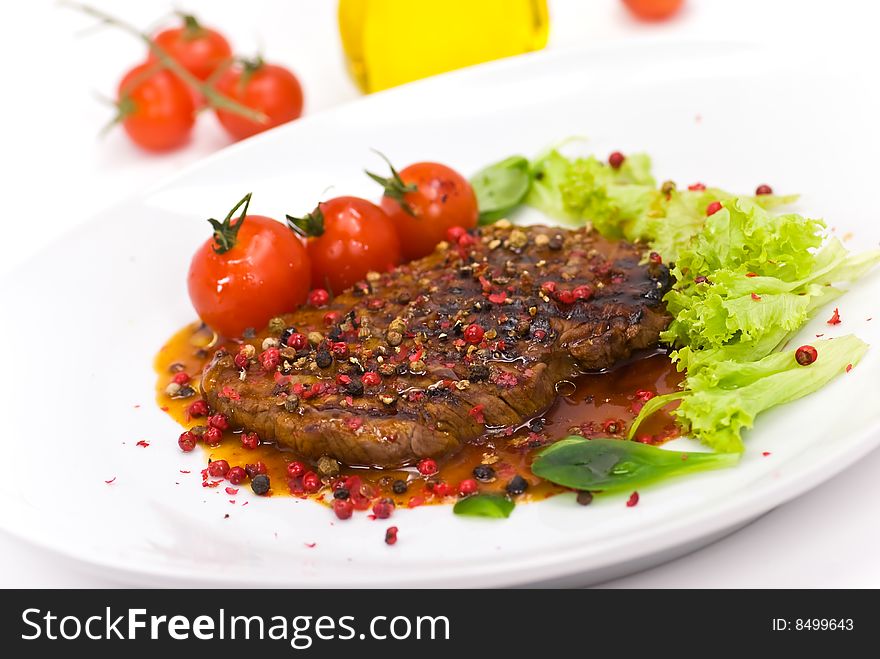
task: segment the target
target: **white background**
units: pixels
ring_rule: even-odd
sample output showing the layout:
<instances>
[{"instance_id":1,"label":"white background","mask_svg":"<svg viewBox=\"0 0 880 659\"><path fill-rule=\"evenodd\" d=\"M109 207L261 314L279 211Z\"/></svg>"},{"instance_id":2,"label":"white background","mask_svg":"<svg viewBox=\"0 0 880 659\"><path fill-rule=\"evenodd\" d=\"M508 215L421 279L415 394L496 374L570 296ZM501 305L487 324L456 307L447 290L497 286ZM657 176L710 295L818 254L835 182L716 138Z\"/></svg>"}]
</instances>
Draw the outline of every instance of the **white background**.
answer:
<instances>
[{"instance_id":1,"label":"white background","mask_svg":"<svg viewBox=\"0 0 880 659\"><path fill-rule=\"evenodd\" d=\"M0 44L2 79L0 166L3 194L1 276L5 276L100 209L152 185L228 142L211 116L202 117L191 145L173 154L152 157L135 149L118 130L99 140L95 136L113 112L96 98L112 95L120 75L144 56L142 44L109 28L83 33L93 22L48 0L4 4L0 12L5 32ZM608 584L623 587L880 587L880 527L876 510L880 499L880 451L811 493L771 513L729 537L682 559ZM689 0L685 11L667 23L645 25L632 20L617 0L550 0L552 18L550 48L565 48L650 37L677 40L721 38L754 41L780 40L805 50L817 41L840 43L874 39L880 13L877 3L852 0ZM338 42L334 0L191 0L181 5L224 31L238 51L246 54L261 49L267 60L286 64L297 72L305 88L307 114L357 98L358 91L346 76ZM81 573L76 566L0 534L0 587L113 586L98 575ZM145 28L174 7L170 0L106 1L94 3ZM74 489L76 474L41 474L39 465L5 465L6 469L33 469L37 483L46 478L69 480ZM14 310L3 309L1 322L18 322ZM30 441L36 438L2 436L3 442ZM817 90L805 90L805 102ZM858 99L841 99L841 103L858 103ZM865 203L877 203L869 193Z\"/></svg>"}]
</instances>

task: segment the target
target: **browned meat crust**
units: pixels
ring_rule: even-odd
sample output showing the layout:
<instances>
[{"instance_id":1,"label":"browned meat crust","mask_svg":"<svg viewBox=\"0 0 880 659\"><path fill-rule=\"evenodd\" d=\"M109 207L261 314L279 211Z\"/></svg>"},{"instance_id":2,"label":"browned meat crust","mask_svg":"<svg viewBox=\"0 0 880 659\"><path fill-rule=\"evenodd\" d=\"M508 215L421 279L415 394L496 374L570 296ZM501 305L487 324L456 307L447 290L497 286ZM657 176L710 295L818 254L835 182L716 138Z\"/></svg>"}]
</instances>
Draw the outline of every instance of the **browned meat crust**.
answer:
<instances>
[{"instance_id":1,"label":"browned meat crust","mask_svg":"<svg viewBox=\"0 0 880 659\"><path fill-rule=\"evenodd\" d=\"M518 425L546 409L556 397L555 384L583 372L610 368L637 350L653 346L670 320L660 300L670 285L668 268L659 264L640 265L641 249L628 243L608 243L589 229L569 230L539 226L520 228L494 225L465 238L466 245L440 245L434 254L368 280L335 298L328 309L305 308L281 318L248 344L257 348L243 369L236 365L233 354L218 353L203 375L202 390L212 408L229 416L233 424L290 447L304 457L331 456L346 464L394 467L445 454L495 428ZM260 358L265 345L281 340L279 367L266 369ZM283 344L292 329L309 337L309 346L296 350ZM485 332L477 344L467 327L477 323ZM327 312L335 313L338 321L328 323Z\"/></svg>"}]
</instances>

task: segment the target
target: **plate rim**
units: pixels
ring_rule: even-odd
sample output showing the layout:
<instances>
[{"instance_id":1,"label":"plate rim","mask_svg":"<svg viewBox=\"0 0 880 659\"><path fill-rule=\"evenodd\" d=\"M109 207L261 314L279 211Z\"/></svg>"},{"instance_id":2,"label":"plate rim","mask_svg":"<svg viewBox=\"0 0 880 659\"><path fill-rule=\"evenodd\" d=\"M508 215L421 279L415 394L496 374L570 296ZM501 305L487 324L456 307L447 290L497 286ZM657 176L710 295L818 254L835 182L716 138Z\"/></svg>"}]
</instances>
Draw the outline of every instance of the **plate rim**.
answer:
<instances>
[{"instance_id":1,"label":"plate rim","mask_svg":"<svg viewBox=\"0 0 880 659\"><path fill-rule=\"evenodd\" d=\"M666 521L649 532L662 538L647 551L638 550L631 541L627 542L629 550L621 552L605 551L599 560L590 554L583 555L579 564L576 547L557 550L544 556L532 553L480 565L481 587L515 586L597 572L619 563L659 554L741 525L822 484L880 446L880 423L880 419L859 432L836 441L824 460L804 463L801 453L785 463L793 467L777 479L766 478L741 499L707 510L694 510L676 525ZM639 38L623 43L598 45L574 49L547 50L481 64L358 98L223 148L161 179L138 193L111 205L58 235L35 255L13 269L9 274L26 271L45 253L69 236L107 220L117 209L145 202L151 195L220 160L232 157L240 150L252 149L262 141L276 139L279 133L290 130L306 130L314 118L325 119L354 107L401 94L411 94L422 87L442 86L458 79L491 77L493 72L567 59L593 58L600 53L638 46L649 48L719 46L717 42L698 40L674 42L661 38ZM111 571L113 577L139 583L168 585L194 583L209 586L261 586L338 587L341 583L327 580L325 573L318 578L300 575L281 584L261 579L260 572L250 573L245 579L232 574L219 579L215 573L186 573L177 566L157 563L145 565L108 555L94 558L75 547L60 547L49 538L51 534L9 527L7 515L0 514L0 531L93 571ZM353 586L441 587L450 586L448 574L433 578L415 577L385 585L381 576L364 579ZM732 41L720 43L747 49L767 49L766 45ZM455 567L455 578L459 580L471 578Z\"/></svg>"}]
</instances>

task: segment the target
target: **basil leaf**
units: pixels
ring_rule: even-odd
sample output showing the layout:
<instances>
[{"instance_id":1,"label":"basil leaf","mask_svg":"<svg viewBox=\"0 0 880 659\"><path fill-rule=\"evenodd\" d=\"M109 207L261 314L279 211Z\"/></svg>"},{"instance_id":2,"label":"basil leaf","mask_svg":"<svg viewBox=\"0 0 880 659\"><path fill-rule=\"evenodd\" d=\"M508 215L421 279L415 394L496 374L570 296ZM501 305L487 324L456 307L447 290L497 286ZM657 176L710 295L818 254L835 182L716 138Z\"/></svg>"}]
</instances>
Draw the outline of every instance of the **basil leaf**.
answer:
<instances>
[{"instance_id":1,"label":"basil leaf","mask_svg":"<svg viewBox=\"0 0 880 659\"><path fill-rule=\"evenodd\" d=\"M480 224L489 224L503 218L521 204L528 193L531 181L529 160L522 156L511 156L480 171L472 177L471 183L477 198Z\"/></svg>"},{"instance_id":2,"label":"basil leaf","mask_svg":"<svg viewBox=\"0 0 880 659\"><path fill-rule=\"evenodd\" d=\"M611 492L629 489L679 474L735 465L739 459L739 453L698 453L667 450L633 441L614 439L588 439L572 436L555 443L538 453L532 465L532 470L535 475L562 486L580 490Z\"/></svg>"},{"instance_id":3,"label":"basil leaf","mask_svg":"<svg viewBox=\"0 0 880 659\"><path fill-rule=\"evenodd\" d=\"M495 518L508 518L516 505L505 497L499 495L479 494L462 499L455 504L453 512L458 515L473 516Z\"/></svg>"}]
</instances>

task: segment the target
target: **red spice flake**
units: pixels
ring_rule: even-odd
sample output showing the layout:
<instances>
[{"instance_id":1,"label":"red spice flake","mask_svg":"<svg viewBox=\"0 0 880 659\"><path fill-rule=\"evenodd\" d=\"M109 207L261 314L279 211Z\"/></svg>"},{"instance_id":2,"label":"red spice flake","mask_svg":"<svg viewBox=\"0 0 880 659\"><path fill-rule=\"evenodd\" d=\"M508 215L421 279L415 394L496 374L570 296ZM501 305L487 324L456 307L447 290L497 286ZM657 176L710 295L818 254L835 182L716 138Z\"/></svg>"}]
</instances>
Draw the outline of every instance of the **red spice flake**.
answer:
<instances>
[{"instance_id":1,"label":"red spice flake","mask_svg":"<svg viewBox=\"0 0 880 659\"><path fill-rule=\"evenodd\" d=\"M362 427L364 422L362 417L352 417L347 419L346 419L345 423L347 427L353 431L356 431Z\"/></svg>"},{"instance_id":2,"label":"red spice flake","mask_svg":"<svg viewBox=\"0 0 880 659\"><path fill-rule=\"evenodd\" d=\"M759 301L762 299L761 296L760 296L755 293L751 293L751 297L753 301Z\"/></svg>"},{"instance_id":3,"label":"red spice flake","mask_svg":"<svg viewBox=\"0 0 880 659\"><path fill-rule=\"evenodd\" d=\"M795 357L797 363L803 366L808 366L815 362L818 357L818 352L815 347L808 345L803 345L796 350Z\"/></svg>"},{"instance_id":4,"label":"red spice flake","mask_svg":"<svg viewBox=\"0 0 880 659\"><path fill-rule=\"evenodd\" d=\"M437 481L429 485L431 491L433 495L439 498L443 498L449 495L451 489L448 483L444 481Z\"/></svg>"},{"instance_id":5,"label":"red spice flake","mask_svg":"<svg viewBox=\"0 0 880 659\"><path fill-rule=\"evenodd\" d=\"M409 355L408 359L410 363L421 360L425 349L421 348Z\"/></svg>"},{"instance_id":6,"label":"red spice flake","mask_svg":"<svg viewBox=\"0 0 880 659\"><path fill-rule=\"evenodd\" d=\"M145 448L150 446L150 442L143 440L139 440L136 444L136 446L143 447Z\"/></svg>"},{"instance_id":7,"label":"red spice flake","mask_svg":"<svg viewBox=\"0 0 880 659\"><path fill-rule=\"evenodd\" d=\"M614 151L609 155L608 160L609 165L614 169L619 169L625 161L625 155L618 151Z\"/></svg>"},{"instance_id":8,"label":"red spice flake","mask_svg":"<svg viewBox=\"0 0 880 659\"><path fill-rule=\"evenodd\" d=\"M343 358L348 356L349 352L348 344L342 341L332 343L331 347L331 351L334 356Z\"/></svg>"},{"instance_id":9,"label":"red spice flake","mask_svg":"<svg viewBox=\"0 0 880 659\"><path fill-rule=\"evenodd\" d=\"M307 302L310 306L317 307L322 307L329 303L330 296L327 290L318 288L310 291L307 298Z\"/></svg>"},{"instance_id":10,"label":"red spice flake","mask_svg":"<svg viewBox=\"0 0 880 659\"><path fill-rule=\"evenodd\" d=\"M511 388L517 386L518 382L518 378L513 373L507 372L500 372L494 377L492 381L497 385Z\"/></svg>"},{"instance_id":11,"label":"red spice flake","mask_svg":"<svg viewBox=\"0 0 880 659\"><path fill-rule=\"evenodd\" d=\"M508 299L507 292L501 292L499 293L495 293L488 296L489 301L495 304L501 304L505 303Z\"/></svg>"},{"instance_id":12,"label":"red spice flake","mask_svg":"<svg viewBox=\"0 0 880 659\"><path fill-rule=\"evenodd\" d=\"M390 526L386 531L385 538L385 544L392 545L396 544L398 537L398 527L394 526Z\"/></svg>"},{"instance_id":13,"label":"red spice flake","mask_svg":"<svg viewBox=\"0 0 880 659\"><path fill-rule=\"evenodd\" d=\"M824 333L819 333L821 334L815 334L816 338L820 338L824 336Z\"/></svg>"},{"instance_id":14,"label":"red spice flake","mask_svg":"<svg viewBox=\"0 0 880 659\"><path fill-rule=\"evenodd\" d=\"M710 216L714 214L722 209L722 205L720 201L713 201L707 206L706 211L706 216Z\"/></svg>"},{"instance_id":15,"label":"red spice flake","mask_svg":"<svg viewBox=\"0 0 880 659\"><path fill-rule=\"evenodd\" d=\"M848 373L852 370L853 366L854 365L850 363L846 365L845 371Z\"/></svg>"},{"instance_id":16,"label":"red spice flake","mask_svg":"<svg viewBox=\"0 0 880 659\"><path fill-rule=\"evenodd\" d=\"M835 308L833 313L827 322L827 324L832 325L837 325L841 323L841 321L838 308Z\"/></svg>"},{"instance_id":17,"label":"red spice flake","mask_svg":"<svg viewBox=\"0 0 880 659\"><path fill-rule=\"evenodd\" d=\"M419 496L415 496L410 498L407 504L408 508L412 509L420 506L424 505L425 501L424 497Z\"/></svg>"},{"instance_id":18,"label":"red spice flake","mask_svg":"<svg viewBox=\"0 0 880 659\"><path fill-rule=\"evenodd\" d=\"M635 391L634 397L638 400L647 401L655 397L655 393L649 390L640 389Z\"/></svg>"},{"instance_id":19,"label":"red spice flake","mask_svg":"<svg viewBox=\"0 0 880 659\"><path fill-rule=\"evenodd\" d=\"M160 407L160 410L164 412L168 412L169 411L169 407L166 405L164 405Z\"/></svg>"},{"instance_id":20,"label":"red spice flake","mask_svg":"<svg viewBox=\"0 0 880 659\"><path fill-rule=\"evenodd\" d=\"M351 383L352 379L349 375L343 374L338 374L336 380L338 385L347 385Z\"/></svg>"},{"instance_id":21,"label":"red spice flake","mask_svg":"<svg viewBox=\"0 0 880 659\"><path fill-rule=\"evenodd\" d=\"M604 432L612 435L617 434L622 431L625 425L621 420L615 419L608 419L603 423L602 427Z\"/></svg>"},{"instance_id":22,"label":"red spice flake","mask_svg":"<svg viewBox=\"0 0 880 659\"><path fill-rule=\"evenodd\" d=\"M437 473L438 467L436 461L431 458L424 458L418 462L417 469L420 474L427 476Z\"/></svg>"},{"instance_id":23,"label":"red spice flake","mask_svg":"<svg viewBox=\"0 0 880 659\"><path fill-rule=\"evenodd\" d=\"M395 507L394 502L390 499L383 499L374 504L372 509L373 515L376 519L387 519L393 514Z\"/></svg>"},{"instance_id":24,"label":"red spice flake","mask_svg":"<svg viewBox=\"0 0 880 659\"><path fill-rule=\"evenodd\" d=\"M469 414L477 423L481 424L485 424L484 410L485 406L482 404L478 404L469 410Z\"/></svg>"},{"instance_id":25,"label":"red spice flake","mask_svg":"<svg viewBox=\"0 0 880 659\"><path fill-rule=\"evenodd\" d=\"M279 348L271 347L268 348L259 355L259 361L263 369L268 372L276 369L280 362L280 353Z\"/></svg>"},{"instance_id":26,"label":"red spice flake","mask_svg":"<svg viewBox=\"0 0 880 659\"><path fill-rule=\"evenodd\" d=\"M484 337L485 331L481 325L474 323L472 323L465 328L464 333L464 340L468 343L476 345L480 343Z\"/></svg>"},{"instance_id":27,"label":"red spice flake","mask_svg":"<svg viewBox=\"0 0 880 659\"><path fill-rule=\"evenodd\" d=\"M652 251L649 255L649 259L650 263L655 264L662 264L662 258L658 252Z\"/></svg>"},{"instance_id":28,"label":"red spice flake","mask_svg":"<svg viewBox=\"0 0 880 659\"><path fill-rule=\"evenodd\" d=\"M319 476L315 473L311 471L307 471L302 478L304 490L309 493L315 493L320 489L322 484Z\"/></svg>"},{"instance_id":29,"label":"red spice flake","mask_svg":"<svg viewBox=\"0 0 880 659\"><path fill-rule=\"evenodd\" d=\"M346 500L334 499L332 506L333 511L338 519L343 520L351 518L354 510L354 506L350 500Z\"/></svg>"},{"instance_id":30,"label":"red spice flake","mask_svg":"<svg viewBox=\"0 0 880 659\"><path fill-rule=\"evenodd\" d=\"M446 237L449 242L456 243L459 241L462 236L466 234L466 230L460 226L453 226L448 229L446 233Z\"/></svg>"},{"instance_id":31,"label":"red spice flake","mask_svg":"<svg viewBox=\"0 0 880 659\"><path fill-rule=\"evenodd\" d=\"M311 542L309 543L304 543L305 547L310 548L315 548L317 544L316 542Z\"/></svg>"},{"instance_id":32,"label":"red spice flake","mask_svg":"<svg viewBox=\"0 0 880 659\"><path fill-rule=\"evenodd\" d=\"M207 402L203 399L199 399L189 405L186 412L189 417L196 418L207 416L209 412Z\"/></svg>"},{"instance_id":33,"label":"red spice flake","mask_svg":"<svg viewBox=\"0 0 880 659\"><path fill-rule=\"evenodd\" d=\"M233 496L234 496L238 493L239 489L237 488L230 487L226 486L225 491L228 495Z\"/></svg>"},{"instance_id":34,"label":"red spice flake","mask_svg":"<svg viewBox=\"0 0 880 659\"><path fill-rule=\"evenodd\" d=\"M757 273L751 272L747 272L745 276L749 278L753 278L758 276Z\"/></svg>"},{"instance_id":35,"label":"red spice flake","mask_svg":"<svg viewBox=\"0 0 880 659\"><path fill-rule=\"evenodd\" d=\"M594 291L591 286L584 284L585 285L580 285L574 288L572 292L575 298L579 300L588 300L593 297Z\"/></svg>"},{"instance_id":36,"label":"red spice flake","mask_svg":"<svg viewBox=\"0 0 880 659\"><path fill-rule=\"evenodd\" d=\"M488 279L483 276L479 276L478 278L484 293L490 291L492 287L491 283Z\"/></svg>"},{"instance_id":37,"label":"red spice flake","mask_svg":"<svg viewBox=\"0 0 880 659\"><path fill-rule=\"evenodd\" d=\"M362 377L362 381L365 386L378 386L381 382L381 378L377 372L373 371L367 371Z\"/></svg>"},{"instance_id":38,"label":"red spice flake","mask_svg":"<svg viewBox=\"0 0 880 659\"><path fill-rule=\"evenodd\" d=\"M233 388L227 385L227 386L222 387L219 397L228 399L233 400L240 400L240 396L237 391Z\"/></svg>"},{"instance_id":39,"label":"red spice flake","mask_svg":"<svg viewBox=\"0 0 880 659\"><path fill-rule=\"evenodd\" d=\"M212 428L215 428L221 431L223 431L229 428L229 422L227 417L222 414L218 413L210 416L207 420L207 425Z\"/></svg>"},{"instance_id":40,"label":"red spice flake","mask_svg":"<svg viewBox=\"0 0 880 659\"><path fill-rule=\"evenodd\" d=\"M203 481L202 486L208 488L215 488L223 482L222 478L217 480L209 481Z\"/></svg>"},{"instance_id":41,"label":"red spice flake","mask_svg":"<svg viewBox=\"0 0 880 659\"><path fill-rule=\"evenodd\" d=\"M246 354L242 350L233 357L233 361L236 366L240 369L244 369L248 366L249 360Z\"/></svg>"},{"instance_id":42,"label":"red spice flake","mask_svg":"<svg viewBox=\"0 0 880 659\"><path fill-rule=\"evenodd\" d=\"M475 493L478 489L478 482L474 479L465 479L459 483L458 490L459 494L463 496L467 496Z\"/></svg>"},{"instance_id":43,"label":"red spice flake","mask_svg":"<svg viewBox=\"0 0 880 659\"><path fill-rule=\"evenodd\" d=\"M253 432L249 432L247 433L243 433L240 438L242 446L246 449L250 450L254 450L260 445L261 441L257 433Z\"/></svg>"},{"instance_id":44,"label":"red spice flake","mask_svg":"<svg viewBox=\"0 0 880 659\"><path fill-rule=\"evenodd\" d=\"M189 474L192 472L189 470L179 470L179 473L184 474Z\"/></svg>"},{"instance_id":45,"label":"red spice flake","mask_svg":"<svg viewBox=\"0 0 880 659\"><path fill-rule=\"evenodd\" d=\"M534 332L534 335L535 339L540 340L538 341L543 340L546 338L546 331L544 330L539 329Z\"/></svg>"},{"instance_id":46,"label":"red spice flake","mask_svg":"<svg viewBox=\"0 0 880 659\"><path fill-rule=\"evenodd\" d=\"M288 384L291 380L293 376L287 375L282 375L278 370L274 374L274 381L280 386L284 386Z\"/></svg>"},{"instance_id":47,"label":"red spice flake","mask_svg":"<svg viewBox=\"0 0 880 659\"><path fill-rule=\"evenodd\" d=\"M104 480L105 484L111 484L115 481L117 477L115 475L113 478L109 480Z\"/></svg>"},{"instance_id":48,"label":"red spice flake","mask_svg":"<svg viewBox=\"0 0 880 659\"><path fill-rule=\"evenodd\" d=\"M704 191L706 188L705 184L697 182L688 186L688 190L691 191Z\"/></svg>"},{"instance_id":49,"label":"red spice flake","mask_svg":"<svg viewBox=\"0 0 880 659\"><path fill-rule=\"evenodd\" d=\"M632 507L636 506L639 502L639 493L636 491L631 494L626 503L626 507Z\"/></svg>"}]
</instances>

